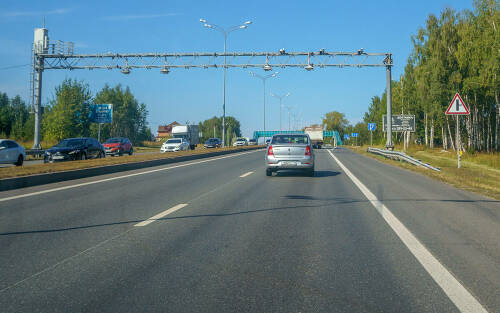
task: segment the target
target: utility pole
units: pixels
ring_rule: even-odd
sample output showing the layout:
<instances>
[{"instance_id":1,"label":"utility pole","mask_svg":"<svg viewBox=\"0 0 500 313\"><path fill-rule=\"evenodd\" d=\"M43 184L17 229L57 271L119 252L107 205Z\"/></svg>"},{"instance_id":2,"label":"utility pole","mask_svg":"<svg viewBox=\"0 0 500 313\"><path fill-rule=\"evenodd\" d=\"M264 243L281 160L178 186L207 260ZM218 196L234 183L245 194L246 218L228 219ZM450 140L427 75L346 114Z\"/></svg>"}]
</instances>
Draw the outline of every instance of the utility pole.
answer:
<instances>
[{"instance_id":1,"label":"utility pole","mask_svg":"<svg viewBox=\"0 0 500 313\"><path fill-rule=\"evenodd\" d=\"M263 83L263 116L264 136L264 141L265 143L266 131L266 84L265 84L267 79L270 78L275 77L277 76L279 72L275 72L271 74L264 76L259 75L252 72L249 73L254 77L261 79ZM271 70L270 66L269 68L264 67L264 70L269 71L267 70Z\"/></svg>"},{"instance_id":2,"label":"utility pole","mask_svg":"<svg viewBox=\"0 0 500 313\"><path fill-rule=\"evenodd\" d=\"M286 94L281 96L273 93L271 93L271 96L278 98L280 102L280 132L282 132L282 99L287 97L291 94L289 92Z\"/></svg>"}]
</instances>

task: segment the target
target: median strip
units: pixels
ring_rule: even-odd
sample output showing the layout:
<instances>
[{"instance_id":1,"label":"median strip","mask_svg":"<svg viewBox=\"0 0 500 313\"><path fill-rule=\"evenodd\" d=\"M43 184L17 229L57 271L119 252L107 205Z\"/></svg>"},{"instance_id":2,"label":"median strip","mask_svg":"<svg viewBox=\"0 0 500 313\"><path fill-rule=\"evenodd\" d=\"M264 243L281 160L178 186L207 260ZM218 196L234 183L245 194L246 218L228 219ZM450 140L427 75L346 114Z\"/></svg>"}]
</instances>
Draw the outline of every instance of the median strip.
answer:
<instances>
[{"instance_id":1,"label":"median strip","mask_svg":"<svg viewBox=\"0 0 500 313\"><path fill-rule=\"evenodd\" d=\"M136 227L141 227L146 226L151 223L164 217L170 214L175 212L180 209L185 207L189 204L179 204L175 206L156 215L150 218L139 223L134 225Z\"/></svg>"}]
</instances>

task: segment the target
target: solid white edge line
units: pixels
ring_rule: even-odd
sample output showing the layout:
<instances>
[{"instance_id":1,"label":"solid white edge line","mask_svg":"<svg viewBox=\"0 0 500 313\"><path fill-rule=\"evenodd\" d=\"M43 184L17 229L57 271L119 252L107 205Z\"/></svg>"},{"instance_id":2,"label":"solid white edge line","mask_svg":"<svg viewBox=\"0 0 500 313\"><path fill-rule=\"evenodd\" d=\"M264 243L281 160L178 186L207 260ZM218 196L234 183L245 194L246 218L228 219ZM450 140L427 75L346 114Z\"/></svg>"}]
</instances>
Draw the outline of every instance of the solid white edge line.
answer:
<instances>
[{"instance_id":1,"label":"solid white edge line","mask_svg":"<svg viewBox=\"0 0 500 313\"><path fill-rule=\"evenodd\" d=\"M148 219L134 225L136 227L142 227L147 225L151 223L164 217L165 216L170 214L188 205L189 204L179 204L158 214Z\"/></svg>"},{"instance_id":2,"label":"solid white edge line","mask_svg":"<svg viewBox=\"0 0 500 313\"><path fill-rule=\"evenodd\" d=\"M255 172L251 171L249 172L248 172L239 176L241 178L243 178L252 174L253 173Z\"/></svg>"},{"instance_id":3,"label":"solid white edge line","mask_svg":"<svg viewBox=\"0 0 500 313\"><path fill-rule=\"evenodd\" d=\"M124 175L105 179L72 185L66 186L35 192L14 196L0 198L0 202L18 199L47 193L64 190L70 189L93 184L131 177L135 176L148 174L161 171L198 164L202 163L209 162L232 157L253 153L257 151L261 151L261 149L250 151L249 152L237 153L221 157L212 158L205 160L178 165L137 173Z\"/></svg>"},{"instance_id":4,"label":"solid white edge line","mask_svg":"<svg viewBox=\"0 0 500 313\"><path fill-rule=\"evenodd\" d=\"M432 254L404 225L398 218L394 216L390 210L380 201L376 197L360 180L349 171L331 151L327 151L342 169L345 173L361 191L396 234L441 288L449 298L461 312L488 312L478 301Z\"/></svg>"}]
</instances>

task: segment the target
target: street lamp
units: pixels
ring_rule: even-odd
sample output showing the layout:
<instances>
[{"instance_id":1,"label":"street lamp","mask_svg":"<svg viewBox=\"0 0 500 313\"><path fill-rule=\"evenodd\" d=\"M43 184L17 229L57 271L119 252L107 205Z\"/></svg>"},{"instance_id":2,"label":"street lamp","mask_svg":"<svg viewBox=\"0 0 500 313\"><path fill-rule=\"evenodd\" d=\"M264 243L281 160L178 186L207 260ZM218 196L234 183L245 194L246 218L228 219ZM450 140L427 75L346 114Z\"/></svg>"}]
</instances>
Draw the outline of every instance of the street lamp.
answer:
<instances>
[{"instance_id":1,"label":"street lamp","mask_svg":"<svg viewBox=\"0 0 500 313\"><path fill-rule=\"evenodd\" d=\"M290 124L291 116L291 111L293 107L291 106L286 106L286 107L288 111L288 125L289 123L288 127L289 125L288 129L290 132L291 128Z\"/></svg>"},{"instance_id":2,"label":"street lamp","mask_svg":"<svg viewBox=\"0 0 500 313\"><path fill-rule=\"evenodd\" d=\"M264 111L263 115L264 119L264 141L265 143L266 133L266 119L265 115L266 111L265 105L266 93L266 87L265 83L268 78L275 77L277 76L279 72L275 72L271 74L263 76L256 74L250 71L249 73L254 77L261 79L263 83L263 105Z\"/></svg>"},{"instance_id":3,"label":"street lamp","mask_svg":"<svg viewBox=\"0 0 500 313\"><path fill-rule=\"evenodd\" d=\"M280 101L280 132L282 132L282 99L287 97L291 94L288 92L287 94L280 96L273 93L271 93L271 96L278 98Z\"/></svg>"},{"instance_id":4,"label":"street lamp","mask_svg":"<svg viewBox=\"0 0 500 313\"><path fill-rule=\"evenodd\" d=\"M222 124L223 128L222 133L222 146L225 147L225 102L226 98L225 94L226 86L226 50L227 38L230 33L236 30L241 29L245 29L253 22L247 21L240 25L227 28L222 28L221 26L207 22L207 20L201 18L199 21L204 25L202 26L212 29L216 30L222 33L224 37L224 52L223 85L223 115Z\"/></svg>"}]
</instances>

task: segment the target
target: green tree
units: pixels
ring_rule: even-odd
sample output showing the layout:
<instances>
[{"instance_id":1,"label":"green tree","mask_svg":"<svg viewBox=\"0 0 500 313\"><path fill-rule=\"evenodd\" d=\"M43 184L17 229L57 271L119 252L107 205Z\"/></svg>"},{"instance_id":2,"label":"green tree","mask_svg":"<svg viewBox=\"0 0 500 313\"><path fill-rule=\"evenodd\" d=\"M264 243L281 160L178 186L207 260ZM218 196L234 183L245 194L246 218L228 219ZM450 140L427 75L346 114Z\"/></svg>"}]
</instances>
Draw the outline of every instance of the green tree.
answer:
<instances>
[{"instance_id":1,"label":"green tree","mask_svg":"<svg viewBox=\"0 0 500 313\"><path fill-rule=\"evenodd\" d=\"M217 138L222 138L222 118L215 116L211 118L199 123L199 129L202 134L201 141L203 142L209 138L213 138L214 136ZM226 116L225 120L226 122L226 137L225 141L226 145L229 145L234 137L241 137L241 126L239 121L235 118L231 116ZM213 134L215 129L215 135Z\"/></svg>"},{"instance_id":2,"label":"green tree","mask_svg":"<svg viewBox=\"0 0 500 313\"><path fill-rule=\"evenodd\" d=\"M118 137L116 136L126 137L136 144L142 141L151 139L151 131L147 123L147 118L148 112L144 103L139 103L132 93L129 87L123 89L120 84L112 88L107 85L96 95L94 102L97 104L113 104L113 119L111 124L103 124L101 130L101 138ZM92 136L97 137L98 133L98 124L92 123L90 127Z\"/></svg>"},{"instance_id":3,"label":"green tree","mask_svg":"<svg viewBox=\"0 0 500 313\"><path fill-rule=\"evenodd\" d=\"M90 105L92 101L92 96L88 85L82 82L70 79L66 79L56 89L55 98L51 102L49 111L43 119L43 126L45 139L50 140L59 140L70 137L88 136L90 123L89 116Z\"/></svg>"},{"instance_id":4,"label":"green tree","mask_svg":"<svg viewBox=\"0 0 500 313\"><path fill-rule=\"evenodd\" d=\"M333 111L325 114L325 115L322 119L322 126L328 130L337 130L342 137L343 135L346 127L349 125L349 121L346 119L344 114L337 111Z\"/></svg>"}]
</instances>

